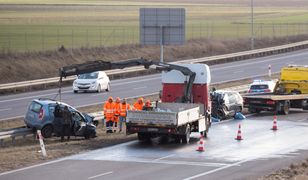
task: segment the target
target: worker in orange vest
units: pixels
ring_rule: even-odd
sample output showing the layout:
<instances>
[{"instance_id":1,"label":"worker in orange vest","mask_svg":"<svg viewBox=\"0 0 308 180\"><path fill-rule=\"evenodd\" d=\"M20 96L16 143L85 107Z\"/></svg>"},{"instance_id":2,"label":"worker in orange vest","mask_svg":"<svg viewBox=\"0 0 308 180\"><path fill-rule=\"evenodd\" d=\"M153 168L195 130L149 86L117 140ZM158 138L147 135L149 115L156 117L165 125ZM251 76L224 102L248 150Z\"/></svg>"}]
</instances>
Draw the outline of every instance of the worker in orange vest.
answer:
<instances>
[{"instance_id":1,"label":"worker in orange vest","mask_svg":"<svg viewBox=\"0 0 308 180\"><path fill-rule=\"evenodd\" d=\"M113 99L114 98L110 97L109 96L108 101L106 101L103 108L104 110L104 117L106 121L106 133L112 133L112 130L114 118L114 109L115 103L114 105Z\"/></svg>"},{"instance_id":2,"label":"worker in orange vest","mask_svg":"<svg viewBox=\"0 0 308 180\"><path fill-rule=\"evenodd\" d=\"M135 103L133 107L134 107L134 110L139 110L140 112L143 108L144 104L143 98L141 96L136 103Z\"/></svg>"},{"instance_id":3,"label":"worker in orange vest","mask_svg":"<svg viewBox=\"0 0 308 180\"><path fill-rule=\"evenodd\" d=\"M113 118L114 125L113 132L116 132L116 129L119 121L120 113L121 110L120 107L121 102L119 97L117 97L114 105L114 120Z\"/></svg>"},{"instance_id":4,"label":"worker in orange vest","mask_svg":"<svg viewBox=\"0 0 308 180\"><path fill-rule=\"evenodd\" d=\"M126 122L127 112L127 110L131 110L130 104L127 103L125 98L123 99L122 100L122 101L120 105L120 120L119 124L120 122L119 126L120 130L119 130L121 133L122 129L122 124Z\"/></svg>"},{"instance_id":5,"label":"worker in orange vest","mask_svg":"<svg viewBox=\"0 0 308 180\"><path fill-rule=\"evenodd\" d=\"M142 110L147 111L153 111L153 109L152 104L150 100L147 100L145 104L145 105Z\"/></svg>"}]
</instances>

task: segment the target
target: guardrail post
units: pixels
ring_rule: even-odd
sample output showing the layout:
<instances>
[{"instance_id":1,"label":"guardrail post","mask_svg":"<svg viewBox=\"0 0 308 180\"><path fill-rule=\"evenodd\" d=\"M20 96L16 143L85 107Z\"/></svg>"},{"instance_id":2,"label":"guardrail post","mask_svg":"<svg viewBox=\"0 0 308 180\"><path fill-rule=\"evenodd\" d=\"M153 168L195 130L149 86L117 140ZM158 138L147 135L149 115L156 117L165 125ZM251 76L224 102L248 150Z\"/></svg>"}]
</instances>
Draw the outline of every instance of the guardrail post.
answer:
<instances>
[{"instance_id":1,"label":"guardrail post","mask_svg":"<svg viewBox=\"0 0 308 180\"><path fill-rule=\"evenodd\" d=\"M16 141L15 140L15 136L12 136L12 143L14 146Z\"/></svg>"},{"instance_id":2,"label":"guardrail post","mask_svg":"<svg viewBox=\"0 0 308 180\"><path fill-rule=\"evenodd\" d=\"M0 139L0 145L2 148L4 144L4 140L2 139Z\"/></svg>"}]
</instances>

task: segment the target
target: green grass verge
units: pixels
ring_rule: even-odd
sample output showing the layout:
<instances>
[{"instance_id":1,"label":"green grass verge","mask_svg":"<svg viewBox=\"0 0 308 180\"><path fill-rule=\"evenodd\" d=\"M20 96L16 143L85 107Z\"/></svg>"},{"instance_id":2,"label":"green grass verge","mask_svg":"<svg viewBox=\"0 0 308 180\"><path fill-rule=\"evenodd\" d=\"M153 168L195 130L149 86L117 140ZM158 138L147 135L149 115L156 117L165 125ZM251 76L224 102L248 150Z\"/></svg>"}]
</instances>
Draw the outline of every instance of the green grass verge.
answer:
<instances>
[{"instance_id":1,"label":"green grass verge","mask_svg":"<svg viewBox=\"0 0 308 180\"><path fill-rule=\"evenodd\" d=\"M0 50L7 51L26 51L55 49L63 45L69 48L104 46L110 46L135 43L139 43L139 8L144 7L181 7L186 8L186 39L203 38L249 38L250 34L250 7L246 2L235 0L225 1L221 0L214 3L208 0L202 1L173 0L161 1L148 0L143 2L131 0L122 1L118 0L113 1L83 0L69 0L65 1L55 0L29 0L25 1L17 0L0 0ZM255 10L255 35L257 38L266 37L272 37L304 34L308 34L308 26L307 22L308 14L308 8L303 0L303 6L299 7L290 2L286 8L287 0L280 0L282 5L278 2L268 6L256 5Z\"/></svg>"}]
</instances>

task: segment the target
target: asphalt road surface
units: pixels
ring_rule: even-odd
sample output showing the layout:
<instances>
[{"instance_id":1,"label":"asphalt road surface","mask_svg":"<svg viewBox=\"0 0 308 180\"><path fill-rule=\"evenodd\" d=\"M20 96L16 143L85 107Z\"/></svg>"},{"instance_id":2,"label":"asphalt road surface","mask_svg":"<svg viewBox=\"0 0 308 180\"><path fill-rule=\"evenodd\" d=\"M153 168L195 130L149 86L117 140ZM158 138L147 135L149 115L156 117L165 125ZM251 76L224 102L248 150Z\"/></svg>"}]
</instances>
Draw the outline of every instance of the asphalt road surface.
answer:
<instances>
[{"instance_id":1,"label":"asphalt road surface","mask_svg":"<svg viewBox=\"0 0 308 180\"><path fill-rule=\"evenodd\" d=\"M268 65L271 64L273 73L280 71L281 67L291 64L308 65L308 59L307 61L308 51L306 50L302 50L289 53L259 58L252 59L248 60L210 66L212 79L212 83L234 80L261 75L267 75L268 71ZM62 101L63 101L73 106L78 107L102 103L110 96L123 98L126 97L137 97L146 95L156 93L161 89L160 74L152 75L111 81L111 92L95 93L84 93L74 94L71 87L63 88ZM2 120L24 116L28 105L33 98L43 97L54 98L58 92L57 88L48 90L11 95L0 96L0 120Z\"/></svg>"},{"instance_id":2,"label":"asphalt road surface","mask_svg":"<svg viewBox=\"0 0 308 180\"><path fill-rule=\"evenodd\" d=\"M278 131L271 131L273 117L271 113L264 113L260 115L251 116L244 120L239 121L235 120L214 124L210 130L208 137L205 141L205 152L200 152L196 151L198 144L198 134L192 134L193 138L189 144L177 144L171 140L166 144L158 138L149 143L142 143L134 141L88 152L33 166L0 174L0 180L38 180L42 179L47 180L63 179L70 180L84 180L91 179L95 180L110 179L120 180L121 179L181 179L185 180L196 179L224 179L228 180L237 179L255 179L263 175L268 174L277 169L288 166L292 162L304 159L308 154L308 111L292 110L288 116L278 116ZM238 142L235 139L239 122L241 123L243 140Z\"/></svg>"}]
</instances>

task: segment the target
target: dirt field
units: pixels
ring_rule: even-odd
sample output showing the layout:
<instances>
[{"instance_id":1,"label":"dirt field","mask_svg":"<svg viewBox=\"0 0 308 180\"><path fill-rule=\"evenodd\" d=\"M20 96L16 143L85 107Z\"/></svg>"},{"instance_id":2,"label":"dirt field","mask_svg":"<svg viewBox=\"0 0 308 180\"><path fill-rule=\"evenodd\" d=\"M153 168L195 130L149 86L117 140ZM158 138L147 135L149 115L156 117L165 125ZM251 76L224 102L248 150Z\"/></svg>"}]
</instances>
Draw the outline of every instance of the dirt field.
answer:
<instances>
[{"instance_id":1,"label":"dirt field","mask_svg":"<svg viewBox=\"0 0 308 180\"><path fill-rule=\"evenodd\" d=\"M295 164L291 164L289 167L282 169L276 171L267 176L258 179L261 180L287 180L285 179L292 180L308 180L308 157L307 159L299 163Z\"/></svg>"}]
</instances>

